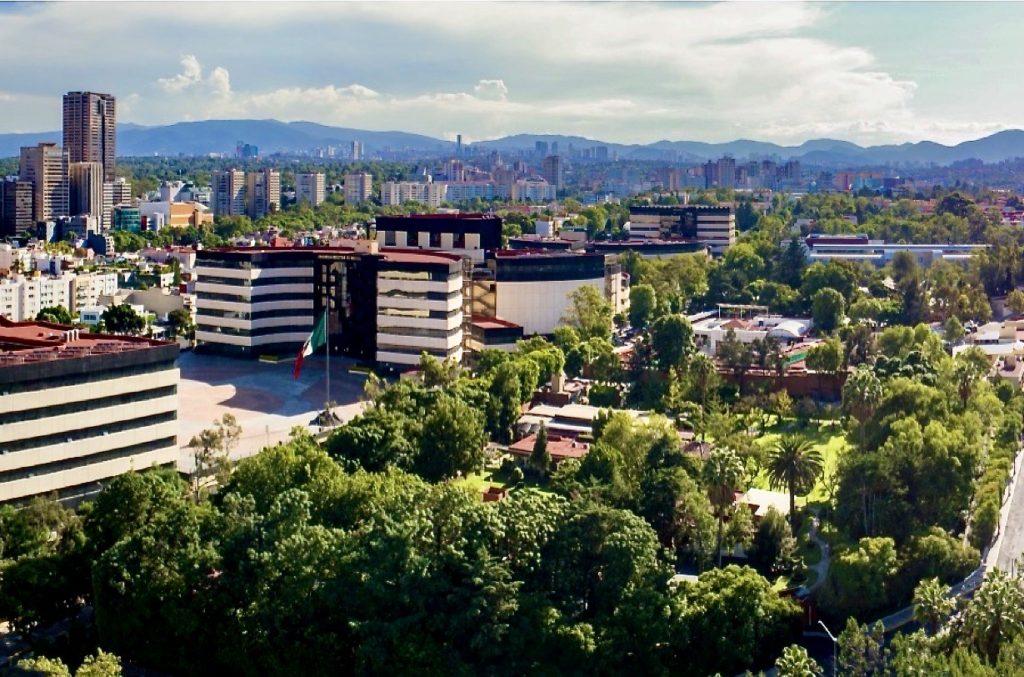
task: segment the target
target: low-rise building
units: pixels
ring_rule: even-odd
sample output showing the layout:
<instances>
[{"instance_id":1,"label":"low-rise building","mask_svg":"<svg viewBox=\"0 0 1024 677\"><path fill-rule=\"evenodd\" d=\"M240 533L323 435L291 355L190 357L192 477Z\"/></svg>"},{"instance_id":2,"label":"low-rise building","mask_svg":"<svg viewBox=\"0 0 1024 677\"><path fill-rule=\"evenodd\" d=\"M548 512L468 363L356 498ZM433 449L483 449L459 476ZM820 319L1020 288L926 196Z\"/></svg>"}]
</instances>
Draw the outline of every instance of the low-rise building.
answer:
<instances>
[{"instance_id":1,"label":"low-rise building","mask_svg":"<svg viewBox=\"0 0 1024 677\"><path fill-rule=\"evenodd\" d=\"M857 262L867 262L880 267L890 263L898 252L909 252L919 267L929 267L934 261L944 261L966 265L976 253L987 250L990 246L986 244L953 244L947 243L921 244L887 243L882 240L870 240L867 235L859 234L824 235L812 234L804 240L811 262L820 261L839 260Z\"/></svg>"},{"instance_id":2,"label":"low-rise building","mask_svg":"<svg viewBox=\"0 0 1024 677\"><path fill-rule=\"evenodd\" d=\"M722 253L736 242L735 215L732 207L723 207L688 205L684 206L634 206L630 208L629 232L631 238L663 240L685 240L705 243L716 254Z\"/></svg>"},{"instance_id":3,"label":"low-rise building","mask_svg":"<svg viewBox=\"0 0 1024 677\"><path fill-rule=\"evenodd\" d=\"M802 341L809 335L814 322L807 318L789 318L768 314L756 314L751 317L721 317L721 310L697 314L689 317L694 333L697 347L712 356L717 354L718 344L732 331L741 343L750 343L770 337L778 339L781 343L786 344ZM723 304L722 308L728 310L733 307Z\"/></svg>"},{"instance_id":4,"label":"low-rise building","mask_svg":"<svg viewBox=\"0 0 1024 677\"><path fill-rule=\"evenodd\" d=\"M31 497L56 492L62 499L77 500L97 492L105 480L132 470L144 470L153 466L172 467L178 458L177 423L179 369L175 366L178 345L136 337L90 334L70 327L39 322L14 323L0 317L0 503L23 501Z\"/></svg>"}]
</instances>

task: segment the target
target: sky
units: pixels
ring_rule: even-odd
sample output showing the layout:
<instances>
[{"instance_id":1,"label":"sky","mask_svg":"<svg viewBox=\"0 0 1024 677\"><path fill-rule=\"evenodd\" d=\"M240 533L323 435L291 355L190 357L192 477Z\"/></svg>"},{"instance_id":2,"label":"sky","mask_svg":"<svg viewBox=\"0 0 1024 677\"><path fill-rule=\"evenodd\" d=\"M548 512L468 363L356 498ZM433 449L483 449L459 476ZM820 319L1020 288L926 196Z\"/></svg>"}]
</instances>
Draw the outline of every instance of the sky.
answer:
<instances>
[{"instance_id":1,"label":"sky","mask_svg":"<svg viewBox=\"0 0 1024 677\"><path fill-rule=\"evenodd\" d=\"M117 96L119 121L150 126L189 120L236 118L302 120L362 129L411 131L445 139L484 140L517 133L573 134L618 143L648 143L663 139L721 142L742 138L793 144L812 138L839 138L865 145L925 140L953 143L1024 125L1024 53L1017 27L1024 25L1024 3L911 2L799 3L776 2L682 3L543 2L217 3L4 3L0 4L0 132L48 131L60 128L60 94L71 89L109 92Z\"/></svg>"}]
</instances>

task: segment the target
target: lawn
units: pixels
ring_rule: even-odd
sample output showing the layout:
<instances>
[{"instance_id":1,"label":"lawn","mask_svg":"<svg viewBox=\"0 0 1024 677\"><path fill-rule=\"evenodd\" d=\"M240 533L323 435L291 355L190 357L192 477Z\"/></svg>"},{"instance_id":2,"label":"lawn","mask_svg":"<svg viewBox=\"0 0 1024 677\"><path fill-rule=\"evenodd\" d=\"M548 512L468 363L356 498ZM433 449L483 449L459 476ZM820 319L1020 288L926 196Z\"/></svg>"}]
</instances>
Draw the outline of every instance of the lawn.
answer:
<instances>
[{"instance_id":1,"label":"lawn","mask_svg":"<svg viewBox=\"0 0 1024 677\"><path fill-rule=\"evenodd\" d=\"M798 504L824 501L827 496L825 489L824 479L830 476L836 471L840 457L850 446L841 427L834 425L809 425L805 428L799 428L795 421L788 420L772 426L755 443L766 450L775 445L784 433L806 437L823 456L825 466L823 475L809 495L803 499L798 499ZM770 489L767 475L762 471L754 479L753 486L762 489Z\"/></svg>"}]
</instances>

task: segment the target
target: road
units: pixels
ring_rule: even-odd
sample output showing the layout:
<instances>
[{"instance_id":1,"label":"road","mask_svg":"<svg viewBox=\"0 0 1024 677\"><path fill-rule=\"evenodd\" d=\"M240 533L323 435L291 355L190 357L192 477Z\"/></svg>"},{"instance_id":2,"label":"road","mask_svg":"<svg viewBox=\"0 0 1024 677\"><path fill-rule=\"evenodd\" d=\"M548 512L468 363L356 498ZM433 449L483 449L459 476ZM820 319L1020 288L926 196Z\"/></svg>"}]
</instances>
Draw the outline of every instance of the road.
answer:
<instances>
[{"instance_id":1,"label":"road","mask_svg":"<svg viewBox=\"0 0 1024 677\"><path fill-rule=\"evenodd\" d=\"M326 399L325 357L317 355L307 359L299 379L292 379L293 361L272 363L183 352L179 359L181 378L179 386L179 470L188 473L195 467L191 451L187 446L192 437L211 425L225 413L233 413L242 429L242 436L231 456L235 459L253 455L263 448L287 439L292 427L306 427L323 407ZM353 364L347 360L331 358L331 399L336 403L335 414L343 421L350 420L362 410L361 398L365 375L351 372Z\"/></svg>"},{"instance_id":2,"label":"road","mask_svg":"<svg viewBox=\"0 0 1024 677\"><path fill-rule=\"evenodd\" d=\"M1019 485L1022 455L1018 454L1015 460L1015 472L1008 505L1005 509L1000 524L1000 533L995 546L997 550L994 554L994 565L998 568L1005 571L1012 571L1016 562L1024 553L1024 493Z\"/></svg>"}]
</instances>

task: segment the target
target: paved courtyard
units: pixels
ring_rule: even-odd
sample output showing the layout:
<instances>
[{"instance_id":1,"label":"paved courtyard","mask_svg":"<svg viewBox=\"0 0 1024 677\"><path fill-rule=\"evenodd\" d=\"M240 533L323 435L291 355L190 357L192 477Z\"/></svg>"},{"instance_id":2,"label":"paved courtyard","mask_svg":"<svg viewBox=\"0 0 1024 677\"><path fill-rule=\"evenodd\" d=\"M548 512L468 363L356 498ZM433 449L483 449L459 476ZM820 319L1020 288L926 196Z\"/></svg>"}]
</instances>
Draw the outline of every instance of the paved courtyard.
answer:
<instances>
[{"instance_id":1,"label":"paved courtyard","mask_svg":"<svg viewBox=\"0 0 1024 677\"><path fill-rule=\"evenodd\" d=\"M293 426L309 426L326 401L326 360L322 355L306 359L300 378L293 381L293 360L274 363L183 352L179 359L181 378L179 389L179 427L178 442L181 447L179 470L190 473L194 466L191 451L187 446L190 439L226 413L234 414L242 430L241 440L231 457L240 458L254 454L264 447L285 440ZM351 361L331 358L331 399L336 403L335 414L346 422L359 413L365 374L351 372Z\"/></svg>"}]
</instances>

